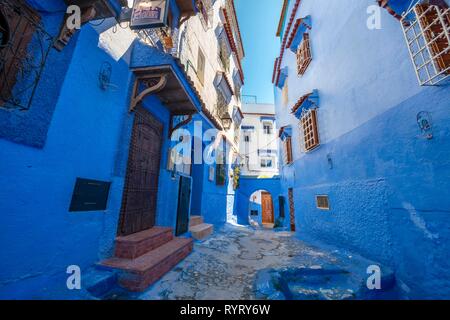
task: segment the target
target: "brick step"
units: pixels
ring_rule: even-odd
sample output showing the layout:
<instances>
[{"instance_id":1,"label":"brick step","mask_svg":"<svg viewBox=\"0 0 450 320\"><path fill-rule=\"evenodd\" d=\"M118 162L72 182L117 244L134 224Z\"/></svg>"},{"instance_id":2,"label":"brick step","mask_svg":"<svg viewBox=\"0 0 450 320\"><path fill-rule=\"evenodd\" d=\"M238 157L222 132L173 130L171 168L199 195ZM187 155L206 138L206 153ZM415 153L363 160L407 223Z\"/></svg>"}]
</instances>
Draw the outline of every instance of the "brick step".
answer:
<instances>
[{"instance_id":1,"label":"brick step","mask_svg":"<svg viewBox=\"0 0 450 320\"><path fill-rule=\"evenodd\" d=\"M199 216L191 215L190 217L189 226L191 227L205 223L204 222L203 217Z\"/></svg>"},{"instance_id":2,"label":"brick step","mask_svg":"<svg viewBox=\"0 0 450 320\"><path fill-rule=\"evenodd\" d=\"M115 255L116 257L126 259L135 259L143 255L148 252L153 250L167 243L173 239L173 234L171 228L159 227L152 227L154 228L137 233L122 237L116 237Z\"/></svg>"},{"instance_id":3,"label":"brick step","mask_svg":"<svg viewBox=\"0 0 450 320\"><path fill-rule=\"evenodd\" d=\"M119 276L119 284L125 288L131 291L139 292L143 291L159 279L168 272L182 260L190 254L193 248L193 240L185 238L174 238L174 239L159 247L133 260L130 259L114 258L101 262L101 265L111 268L123 271Z\"/></svg>"},{"instance_id":4,"label":"brick step","mask_svg":"<svg viewBox=\"0 0 450 320\"><path fill-rule=\"evenodd\" d=\"M193 238L197 240L201 240L207 237L212 234L214 229L213 225L209 224L202 223L202 224L197 225L190 227L190 231Z\"/></svg>"}]
</instances>

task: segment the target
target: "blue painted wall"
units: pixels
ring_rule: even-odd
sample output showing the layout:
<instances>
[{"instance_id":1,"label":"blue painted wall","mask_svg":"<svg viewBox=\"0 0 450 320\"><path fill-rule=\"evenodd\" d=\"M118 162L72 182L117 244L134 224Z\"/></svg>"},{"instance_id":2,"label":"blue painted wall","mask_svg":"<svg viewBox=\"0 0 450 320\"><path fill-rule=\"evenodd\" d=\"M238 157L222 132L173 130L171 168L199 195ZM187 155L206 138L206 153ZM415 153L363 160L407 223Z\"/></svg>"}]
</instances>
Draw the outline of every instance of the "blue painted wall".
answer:
<instances>
[{"instance_id":1,"label":"blue painted wall","mask_svg":"<svg viewBox=\"0 0 450 320\"><path fill-rule=\"evenodd\" d=\"M313 60L304 77L297 77L295 54L287 50L281 67L288 67L289 104L283 105L281 89L275 88L278 121L279 126L292 125L293 131L294 165L282 167L282 192L287 198L287 188L294 188L296 223L299 237L311 237L330 244L355 251L393 267L399 280L405 284L404 288L412 298L450 298L449 229L450 199L448 195L450 188L450 92L449 87L419 87L399 23L385 11L381 11L382 27L379 31L366 28L367 8L373 1L345 1L325 3L309 0L303 0L295 18L312 15L313 27L310 33ZM288 112L301 96L316 88L320 91L320 106L317 113L321 147L306 154L300 148L298 120ZM434 138L429 141L422 136L415 118L421 110L432 114ZM331 210L325 211L316 208L315 195L329 194Z\"/></svg>"}]
</instances>

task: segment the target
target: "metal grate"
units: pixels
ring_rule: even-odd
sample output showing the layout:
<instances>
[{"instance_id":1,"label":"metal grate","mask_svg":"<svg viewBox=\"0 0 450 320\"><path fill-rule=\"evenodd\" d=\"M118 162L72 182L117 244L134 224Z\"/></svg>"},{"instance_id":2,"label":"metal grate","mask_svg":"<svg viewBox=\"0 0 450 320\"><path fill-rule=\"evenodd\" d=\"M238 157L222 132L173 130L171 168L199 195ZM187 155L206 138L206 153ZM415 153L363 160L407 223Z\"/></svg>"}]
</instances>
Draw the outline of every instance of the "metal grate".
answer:
<instances>
[{"instance_id":1,"label":"metal grate","mask_svg":"<svg viewBox=\"0 0 450 320\"><path fill-rule=\"evenodd\" d=\"M450 8L423 3L419 3L404 14L401 20L404 34L419 83L423 86L429 86L441 84L450 79Z\"/></svg>"},{"instance_id":2,"label":"metal grate","mask_svg":"<svg viewBox=\"0 0 450 320\"><path fill-rule=\"evenodd\" d=\"M314 108L309 110L305 111L304 115L301 118L301 124L303 133L304 147L306 151L310 151L320 145L319 140L317 121L317 112Z\"/></svg>"},{"instance_id":3,"label":"metal grate","mask_svg":"<svg viewBox=\"0 0 450 320\"><path fill-rule=\"evenodd\" d=\"M298 49L297 54L297 67L298 75L302 76L306 71L312 60L310 45L309 35L308 33L304 33L302 42Z\"/></svg>"},{"instance_id":4,"label":"metal grate","mask_svg":"<svg viewBox=\"0 0 450 320\"><path fill-rule=\"evenodd\" d=\"M330 210L329 199L330 198L326 195L317 195L316 198L316 204L318 209L326 210Z\"/></svg>"},{"instance_id":5,"label":"metal grate","mask_svg":"<svg viewBox=\"0 0 450 320\"><path fill-rule=\"evenodd\" d=\"M7 108L13 108L27 111L30 107L48 55L53 43L53 38L42 27L38 13L27 5L23 0L16 1L8 0L3 0L0 9L0 30L1 34L0 57L0 106Z\"/></svg>"}]
</instances>

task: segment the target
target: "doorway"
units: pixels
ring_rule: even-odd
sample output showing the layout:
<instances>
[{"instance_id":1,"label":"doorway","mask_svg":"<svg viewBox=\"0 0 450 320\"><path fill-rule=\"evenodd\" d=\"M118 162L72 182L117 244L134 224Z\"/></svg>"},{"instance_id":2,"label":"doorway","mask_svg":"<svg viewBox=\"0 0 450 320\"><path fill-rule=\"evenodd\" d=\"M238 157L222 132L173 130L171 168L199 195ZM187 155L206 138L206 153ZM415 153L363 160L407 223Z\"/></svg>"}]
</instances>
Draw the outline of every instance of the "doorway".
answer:
<instances>
[{"instance_id":1,"label":"doorway","mask_svg":"<svg viewBox=\"0 0 450 320\"><path fill-rule=\"evenodd\" d=\"M294 201L294 197L293 188L289 188L288 191L289 205L290 217L290 221L291 231L294 232L296 231L295 218L295 212Z\"/></svg>"},{"instance_id":2,"label":"doorway","mask_svg":"<svg viewBox=\"0 0 450 320\"><path fill-rule=\"evenodd\" d=\"M273 200L271 194L267 192L263 192L261 193L262 213L262 223L265 224L273 224L274 222L274 217Z\"/></svg>"},{"instance_id":3,"label":"doorway","mask_svg":"<svg viewBox=\"0 0 450 320\"><path fill-rule=\"evenodd\" d=\"M136 110L132 133L128 159L127 170L125 181L118 232L118 236L125 236L149 229L155 225L159 174L161 157L161 152L163 132L163 125L159 122L146 110L142 107L138 107Z\"/></svg>"},{"instance_id":4,"label":"doorway","mask_svg":"<svg viewBox=\"0 0 450 320\"><path fill-rule=\"evenodd\" d=\"M182 235L188 232L189 226L189 219L191 196L191 178L180 176L180 180L178 200L177 218L176 231L176 236Z\"/></svg>"}]
</instances>

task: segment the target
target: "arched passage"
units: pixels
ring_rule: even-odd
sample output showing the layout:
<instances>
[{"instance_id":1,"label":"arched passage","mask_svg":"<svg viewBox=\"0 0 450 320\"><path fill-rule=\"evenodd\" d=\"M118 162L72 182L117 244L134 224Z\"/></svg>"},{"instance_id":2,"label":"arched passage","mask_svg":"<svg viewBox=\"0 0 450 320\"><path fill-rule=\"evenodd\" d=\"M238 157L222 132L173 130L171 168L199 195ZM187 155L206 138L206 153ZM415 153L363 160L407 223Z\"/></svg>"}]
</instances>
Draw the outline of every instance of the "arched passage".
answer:
<instances>
[{"instance_id":1,"label":"arched passage","mask_svg":"<svg viewBox=\"0 0 450 320\"><path fill-rule=\"evenodd\" d=\"M250 197L249 202L249 209L248 211L249 223L254 226L258 226L273 227L275 221L274 208L274 203L272 194L266 190L258 190L253 193Z\"/></svg>"},{"instance_id":2,"label":"arched passage","mask_svg":"<svg viewBox=\"0 0 450 320\"><path fill-rule=\"evenodd\" d=\"M256 177L246 177L244 176L240 178L240 185L235 194L235 213L237 216L237 223L243 225L249 225L250 223L251 209L255 210L259 208L258 212L259 216L257 220L255 215L253 220L258 221L262 224L262 195L264 191L269 194L272 201L273 222L276 222L282 215L283 210L280 210L280 203L279 198L281 194L280 189L280 180L278 177L265 179L260 179ZM259 191L261 194L261 201L259 201L259 195L255 200L254 197ZM285 209L283 203L281 209Z\"/></svg>"}]
</instances>

